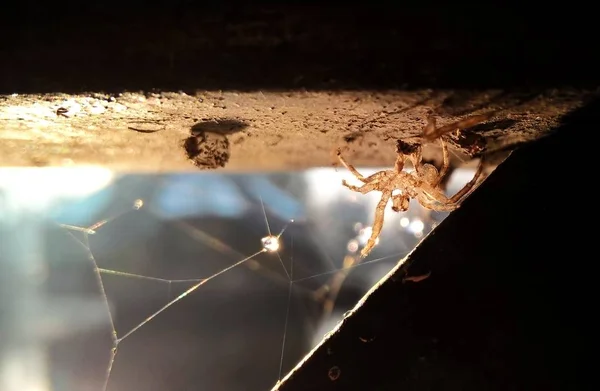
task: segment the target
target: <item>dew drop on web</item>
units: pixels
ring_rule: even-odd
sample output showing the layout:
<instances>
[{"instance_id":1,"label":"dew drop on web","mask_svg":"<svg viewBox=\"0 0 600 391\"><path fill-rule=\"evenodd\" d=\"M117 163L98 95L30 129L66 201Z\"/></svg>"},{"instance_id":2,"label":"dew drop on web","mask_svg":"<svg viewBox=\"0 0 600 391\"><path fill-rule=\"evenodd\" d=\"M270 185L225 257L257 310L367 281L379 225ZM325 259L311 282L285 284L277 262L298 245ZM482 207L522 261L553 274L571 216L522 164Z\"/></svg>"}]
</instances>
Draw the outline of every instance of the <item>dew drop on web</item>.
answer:
<instances>
[{"instance_id":1,"label":"dew drop on web","mask_svg":"<svg viewBox=\"0 0 600 391\"><path fill-rule=\"evenodd\" d=\"M133 207L135 210L139 210L143 206L144 202L142 199L138 199L134 201Z\"/></svg>"},{"instance_id":2,"label":"dew drop on web","mask_svg":"<svg viewBox=\"0 0 600 391\"><path fill-rule=\"evenodd\" d=\"M261 239L262 246L264 251L270 252L274 252L278 251L279 247L280 247L279 238L276 236L271 235L265 237Z\"/></svg>"}]
</instances>

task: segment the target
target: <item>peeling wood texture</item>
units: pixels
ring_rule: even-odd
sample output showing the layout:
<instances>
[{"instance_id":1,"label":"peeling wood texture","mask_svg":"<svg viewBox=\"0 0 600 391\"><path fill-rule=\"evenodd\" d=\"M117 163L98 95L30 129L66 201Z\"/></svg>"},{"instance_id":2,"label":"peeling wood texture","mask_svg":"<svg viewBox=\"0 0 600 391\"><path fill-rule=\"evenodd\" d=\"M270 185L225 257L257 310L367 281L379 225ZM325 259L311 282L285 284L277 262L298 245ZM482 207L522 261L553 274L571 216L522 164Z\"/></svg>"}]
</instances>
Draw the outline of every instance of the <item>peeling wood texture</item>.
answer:
<instances>
[{"instance_id":1,"label":"peeling wood texture","mask_svg":"<svg viewBox=\"0 0 600 391\"><path fill-rule=\"evenodd\" d=\"M361 166L390 166L395 158L395 139L419 138L429 112L436 112L439 126L471 115L494 111L494 116L489 120L472 128L472 134L483 140L487 151L507 148L539 138L557 126L561 117L578 106L585 95L578 91L553 91L540 92L534 96L498 91L459 93L455 91L371 92L229 92L199 91L192 95L184 93L140 93L67 95L61 94L0 96L0 166L55 166L96 164L120 170L159 171L210 169L245 170L291 170L332 165L335 161L333 153L337 147L347 148L354 164ZM469 155L470 143L453 145L457 154ZM200 158L190 148L203 150Z\"/></svg>"},{"instance_id":2,"label":"peeling wood texture","mask_svg":"<svg viewBox=\"0 0 600 391\"><path fill-rule=\"evenodd\" d=\"M507 149L543 136L556 127L562 116L578 107L598 85L600 61L581 38L587 24L579 14L576 25L557 29L545 18L506 6L485 8L435 7L332 6L308 7L274 6L198 6L185 2L121 2L118 7L104 2L88 4L61 2L60 10L52 3L31 1L17 5L10 19L0 26L3 41L0 57L0 166L55 166L97 164L125 171L163 171L208 169L233 170L283 170L332 165L335 147L348 147L347 157L360 166L388 166L394 161L394 139L418 136L430 112L437 114L441 125L495 109L494 117L474 128L463 144L454 144L456 155L468 153L472 142L483 143L488 151ZM213 130L193 133L193 127L211 125ZM233 121L244 125L236 129L219 126ZM568 18L568 11L561 7L560 18ZM432 147L429 158L438 156Z\"/></svg>"},{"instance_id":3,"label":"peeling wood texture","mask_svg":"<svg viewBox=\"0 0 600 391\"><path fill-rule=\"evenodd\" d=\"M586 377L586 365L590 359L584 353L595 332L587 327L593 305L590 278L579 268L577 252L584 254L595 251L591 241L581 240L585 234L577 227L585 227L586 212L569 215L568 200L556 195L563 182L555 167L544 163L557 161L565 150L577 150L583 135L593 131L600 119L600 101L596 101L569 117L557 133L512 153L463 204L426 237L404 262L376 287L307 358L275 388L280 391L311 390L573 390L590 389ZM581 173L574 173L572 178L575 184L581 179ZM428 276L425 280L410 281L411 277Z\"/></svg>"}]
</instances>

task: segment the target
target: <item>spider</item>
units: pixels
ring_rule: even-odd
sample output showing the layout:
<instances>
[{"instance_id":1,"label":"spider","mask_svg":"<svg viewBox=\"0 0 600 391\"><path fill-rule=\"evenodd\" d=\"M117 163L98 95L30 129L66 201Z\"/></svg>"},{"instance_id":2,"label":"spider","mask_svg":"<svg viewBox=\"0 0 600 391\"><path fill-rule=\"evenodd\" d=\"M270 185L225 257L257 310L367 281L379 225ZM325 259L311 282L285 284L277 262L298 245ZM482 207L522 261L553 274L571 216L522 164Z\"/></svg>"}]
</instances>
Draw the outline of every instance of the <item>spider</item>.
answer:
<instances>
[{"instance_id":1,"label":"spider","mask_svg":"<svg viewBox=\"0 0 600 391\"><path fill-rule=\"evenodd\" d=\"M383 226L385 209L390 199L392 200L392 210L396 212L408 211L410 198L415 198L425 208L437 211L452 211L459 207L462 200L468 195L482 173L483 169L483 158L480 161L474 177L465 186L452 197L446 197L440 185L449 168L449 156L447 144L443 139L439 138L442 147L443 161L440 172L434 165L422 162L422 145L417 143L413 144L397 140L397 158L393 169L380 171L368 177L362 175L342 157L340 148L337 152L338 159L356 178L362 182L363 186L352 186L343 179L342 184L350 190L364 194L374 191L380 191L382 195L375 211L375 220L372 227L372 233L360 254L361 258L365 258L375 245ZM411 172L404 171L405 160L409 160L415 169Z\"/></svg>"}]
</instances>

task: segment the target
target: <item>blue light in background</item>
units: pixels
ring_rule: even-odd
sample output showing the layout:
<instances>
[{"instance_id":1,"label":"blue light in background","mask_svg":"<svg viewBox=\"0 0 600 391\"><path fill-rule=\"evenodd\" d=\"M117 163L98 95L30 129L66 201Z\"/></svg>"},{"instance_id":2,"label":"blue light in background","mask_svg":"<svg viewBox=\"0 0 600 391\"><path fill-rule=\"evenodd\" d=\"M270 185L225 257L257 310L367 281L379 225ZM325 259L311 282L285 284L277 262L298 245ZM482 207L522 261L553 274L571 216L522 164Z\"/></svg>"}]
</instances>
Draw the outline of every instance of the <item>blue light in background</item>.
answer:
<instances>
[{"instance_id":1,"label":"blue light in background","mask_svg":"<svg viewBox=\"0 0 600 391\"><path fill-rule=\"evenodd\" d=\"M95 223L98 219L98 214L110 205L113 199L115 192L115 188L111 186L89 196L82 198L76 198L64 199L57 202L56 206L46 211L47 216L49 220L67 224L85 227Z\"/></svg>"},{"instance_id":2,"label":"blue light in background","mask_svg":"<svg viewBox=\"0 0 600 391\"><path fill-rule=\"evenodd\" d=\"M292 219L299 220L306 218L306 210L299 200L276 186L264 175L254 175L251 177L246 177L241 180L247 188L250 194L257 200L262 200L267 210L282 220L287 221Z\"/></svg>"},{"instance_id":3,"label":"blue light in background","mask_svg":"<svg viewBox=\"0 0 600 391\"><path fill-rule=\"evenodd\" d=\"M248 204L240 190L226 176L209 174L176 174L167 176L164 185L153 204L153 211L165 219L179 219L189 217L197 217L211 215L227 218L238 218L246 211Z\"/></svg>"}]
</instances>

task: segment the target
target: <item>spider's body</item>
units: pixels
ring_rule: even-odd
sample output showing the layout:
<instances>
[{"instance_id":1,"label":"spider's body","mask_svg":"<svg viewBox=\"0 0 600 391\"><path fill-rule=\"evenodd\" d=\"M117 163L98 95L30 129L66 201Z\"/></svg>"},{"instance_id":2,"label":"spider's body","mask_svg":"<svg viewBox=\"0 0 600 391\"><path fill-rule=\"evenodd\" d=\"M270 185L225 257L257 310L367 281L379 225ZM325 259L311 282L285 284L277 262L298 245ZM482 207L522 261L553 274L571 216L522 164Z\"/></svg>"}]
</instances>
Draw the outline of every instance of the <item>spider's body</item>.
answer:
<instances>
[{"instance_id":1,"label":"spider's body","mask_svg":"<svg viewBox=\"0 0 600 391\"><path fill-rule=\"evenodd\" d=\"M365 194L374 191L379 191L383 194L376 208L375 219L372 228L372 234L365 246L361 251L361 257L366 257L375 245L383 226L385 209L390 199L392 200L392 208L395 212L399 212L408 210L410 198L414 198L425 208L438 211L451 211L457 208L472 188L481 174L483 166L481 161L473 179L468 183L457 193L451 197L446 196L440 184L449 167L449 159L448 148L445 142L440 138L443 156L443 163L440 171L435 166L422 162L422 148L420 144L409 144L398 140L397 149L397 158L393 169L378 172L368 177L364 177L351 165L347 163L338 149L338 157L342 164L359 180L363 182L363 186L353 186L343 180L343 185L351 190ZM404 170L406 159L412 163L414 170L410 172Z\"/></svg>"}]
</instances>

